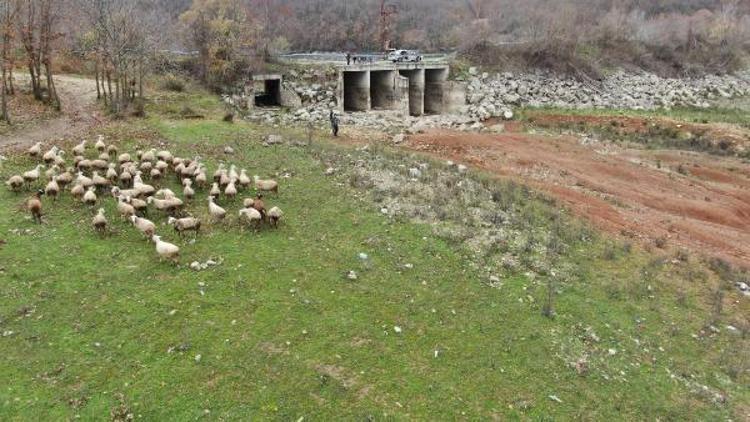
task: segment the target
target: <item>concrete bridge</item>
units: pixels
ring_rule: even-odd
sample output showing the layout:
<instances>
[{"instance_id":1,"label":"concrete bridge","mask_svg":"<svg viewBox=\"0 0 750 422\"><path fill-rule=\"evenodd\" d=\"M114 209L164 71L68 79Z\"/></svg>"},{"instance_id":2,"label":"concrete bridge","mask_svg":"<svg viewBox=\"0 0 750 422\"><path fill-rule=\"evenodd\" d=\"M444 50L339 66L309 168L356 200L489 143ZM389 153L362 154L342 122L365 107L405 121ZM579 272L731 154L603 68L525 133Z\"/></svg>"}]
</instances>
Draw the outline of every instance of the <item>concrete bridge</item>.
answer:
<instances>
[{"instance_id":1,"label":"concrete bridge","mask_svg":"<svg viewBox=\"0 0 750 422\"><path fill-rule=\"evenodd\" d=\"M448 64L429 62L405 63L374 62L369 63L338 66L338 88L337 93L339 110L343 112L351 112L377 110L397 110L413 116L448 113L465 104L465 93L464 88L448 81L449 69Z\"/></svg>"}]
</instances>

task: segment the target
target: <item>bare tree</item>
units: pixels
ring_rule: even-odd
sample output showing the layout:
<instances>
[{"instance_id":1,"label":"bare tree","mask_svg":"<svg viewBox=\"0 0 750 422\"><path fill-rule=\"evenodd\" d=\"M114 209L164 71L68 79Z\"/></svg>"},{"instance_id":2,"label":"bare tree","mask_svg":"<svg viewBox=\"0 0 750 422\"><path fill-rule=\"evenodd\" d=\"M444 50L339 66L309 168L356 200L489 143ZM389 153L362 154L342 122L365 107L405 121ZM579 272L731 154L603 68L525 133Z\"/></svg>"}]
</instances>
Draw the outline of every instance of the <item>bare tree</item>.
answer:
<instances>
[{"instance_id":1,"label":"bare tree","mask_svg":"<svg viewBox=\"0 0 750 422\"><path fill-rule=\"evenodd\" d=\"M31 80L32 90L35 99L42 101L53 106L59 110L61 106L54 84L52 68L52 62L55 50L53 44L61 36L55 30L57 19L61 13L58 0L18 0L18 29L23 47L25 51L27 66ZM41 74L44 68L44 76Z\"/></svg>"},{"instance_id":2,"label":"bare tree","mask_svg":"<svg viewBox=\"0 0 750 422\"><path fill-rule=\"evenodd\" d=\"M0 41L2 44L0 48L0 65L2 69L2 80L0 83L0 119L10 124L10 119L7 104L7 96L15 94L12 79L13 60L12 59L12 51L15 35L14 21L16 16L17 5L9 1L5 1L0 4Z\"/></svg>"}]
</instances>

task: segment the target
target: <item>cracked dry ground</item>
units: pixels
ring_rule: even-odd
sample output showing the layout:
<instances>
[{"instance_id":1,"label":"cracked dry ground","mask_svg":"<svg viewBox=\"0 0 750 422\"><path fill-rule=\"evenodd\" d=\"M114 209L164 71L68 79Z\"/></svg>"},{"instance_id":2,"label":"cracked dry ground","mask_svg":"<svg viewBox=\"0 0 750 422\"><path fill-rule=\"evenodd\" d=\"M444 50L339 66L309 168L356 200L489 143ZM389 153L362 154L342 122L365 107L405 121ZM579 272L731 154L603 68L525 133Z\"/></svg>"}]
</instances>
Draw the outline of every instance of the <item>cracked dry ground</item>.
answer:
<instances>
[{"instance_id":1,"label":"cracked dry ground","mask_svg":"<svg viewBox=\"0 0 750 422\"><path fill-rule=\"evenodd\" d=\"M646 243L682 247L709 256L721 258L740 266L750 267L750 164L739 159L678 150L649 150L625 148L606 142L589 143L574 136L548 136L519 133L491 134L463 133L448 131L431 131L409 137L405 147L441 158L469 164L486 171L516 179L548 194L601 229Z\"/></svg>"}]
</instances>

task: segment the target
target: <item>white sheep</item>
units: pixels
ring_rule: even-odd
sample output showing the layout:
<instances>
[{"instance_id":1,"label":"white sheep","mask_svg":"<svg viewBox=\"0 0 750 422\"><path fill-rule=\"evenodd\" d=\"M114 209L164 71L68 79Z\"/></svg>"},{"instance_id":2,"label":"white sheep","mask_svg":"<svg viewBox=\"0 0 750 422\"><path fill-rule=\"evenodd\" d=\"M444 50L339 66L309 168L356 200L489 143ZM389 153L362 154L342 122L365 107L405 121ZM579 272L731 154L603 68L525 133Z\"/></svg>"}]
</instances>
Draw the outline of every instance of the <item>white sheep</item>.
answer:
<instances>
[{"instance_id":1,"label":"white sheep","mask_svg":"<svg viewBox=\"0 0 750 422\"><path fill-rule=\"evenodd\" d=\"M18 192L23 185L24 183L24 178L21 176L17 175L13 175L5 182L8 187L15 192Z\"/></svg>"},{"instance_id":2,"label":"white sheep","mask_svg":"<svg viewBox=\"0 0 750 422\"><path fill-rule=\"evenodd\" d=\"M156 251L160 258L161 259L170 259L173 263L178 264L179 252L180 250L178 246L167 242L162 241L160 236L154 234L151 238L155 245Z\"/></svg>"},{"instance_id":3,"label":"white sheep","mask_svg":"<svg viewBox=\"0 0 750 422\"><path fill-rule=\"evenodd\" d=\"M100 207L97 214L93 217L92 221L92 225L96 231L103 234L106 230L108 223L106 218L104 214L104 209Z\"/></svg>"},{"instance_id":4,"label":"white sheep","mask_svg":"<svg viewBox=\"0 0 750 422\"><path fill-rule=\"evenodd\" d=\"M74 155L78 156L82 156L85 154L86 144L86 140L83 140L83 141L74 147L73 147L72 151Z\"/></svg>"},{"instance_id":5,"label":"white sheep","mask_svg":"<svg viewBox=\"0 0 750 422\"><path fill-rule=\"evenodd\" d=\"M239 221L244 230L244 225L254 225L255 230L259 229L262 222L262 215L257 209L251 208L244 208L239 210Z\"/></svg>"},{"instance_id":6,"label":"white sheep","mask_svg":"<svg viewBox=\"0 0 750 422\"><path fill-rule=\"evenodd\" d=\"M239 180L238 178L239 184L240 186L245 189L250 187L251 183L252 185L252 180L247 176L245 168L240 171Z\"/></svg>"},{"instance_id":7,"label":"white sheep","mask_svg":"<svg viewBox=\"0 0 750 422\"><path fill-rule=\"evenodd\" d=\"M256 174L254 177L254 182L256 189L260 191L264 191L278 193L278 183L274 180L269 179L263 180L265 179L260 179Z\"/></svg>"},{"instance_id":8,"label":"white sheep","mask_svg":"<svg viewBox=\"0 0 750 422\"><path fill-rule=\"evenodd\" d=\"M209 213L214 221L219 221L224 219L226 215L226 210L214 203L214 197L209 195L208 199Z\"/></svg>"},{"instance_id":9,"label":"white sheep","mask_svg":"<svg viewBox=\"0 0 750 422\"><path fill-rule=\"evenodd\" d=\"M43 157L43 161L48 164L52 163L56 160L55 159L57 156L59 149L57 146L53 146L51 149L44 153Z\"/></svg>"},{"instance_id":10,"label":"white sheep","mask_svg":"<svg viewBox=\"0 0 750 422\"><path fill-rule=\"evenodd\" d=\"M97 197L94 190L94 187L89 187L88 189L83 196L83 202L88 205L91 206L95 205L97 201Z\"/></svg>"},{"instance_id":11,"label":"white sheep","mask_svg":"<svg viewBox=\"0 0 750 422\"><path fill-rule=\"evenodd\" d=\"M188 217L177 219L173 217L169 217L167 223L173 226L175 230L182 236L185 231L192 231L196 232L196 234L200 231L201 223L199 219L192 217Z\"/></svg>"},{"instance_id":12,"label":"white sheep","mask_svg":"<svg viewBox=\"0 0 750 422\"><path fill-rule=\"evenodd\" d=\"M22 174L23 179L27 184L31 184L32 182L36 182L40 177L41 174L40 171L43 167L44 169L44 165L39 164L32 170L26 172Z\"/></svg>"},{"instance_id":13,"label":"white sheep","mask_svg":"<svg viewBox=\"0 0 750 422\"><path fill-rule=\"evenodd\" d=\"M183 194L185 198L185 199L189 201L193 199L195 195L195 191L192 187L192 183L191 179L185 179L184 182Z\"/></svg>"},{"instance_id":14,"label":"white sheep","mask_svg":"<svg viewBox=\"0 0 750 422\"><path fill-rule=\"evenodd\" d=\"M276 207L272 207L268 212L267 215L269 222L269 224L275 228L277 228L279 222L283 216L283 213L280 208Z\"/></svg>"},{"instance_id":15,"label":"white sheep","mask_svg":"<svg viewBox=\"0 0 750 422\"><path fill-rule=\"evenodd\" d=\"M226 188L225 189L224 194L229 198L234 198L237 194L237 189L236 189L234 181L230 181Z\"/></svg>"},{"instance_id":16,"label":"white sheep","mask_svg":"<svg viewBox=\"0 0 750 422\"><path fill-rule=\"evenodd\" d=\"M28 149L28 152L29 156L33 158L38 157L41 152L41 147L42 143L41 142L37 142L32 146Z\"/></svg>"},{"instance_id":17,"label":"white sheep","mask_svg":"<svg viewBox=\"0 0 750 422\"><path fill-rule=\"evenodd\" d=\"M156 227L154 223L149 220L134 215L130 217L131 221L136 228L148 238L151 238L155 233L155 229Z\"/></svg>"},{"instance_id":18,"label":"white sheep","mask_svg":"<svg viewBox=\"0 0 750 422\"><path fill-rule=\"evenodd\" d=\"M97 142L95 143L95 147L99 152L103 152L106 148L106 146L103 140L104 138L104 136L102 135L98 135Z\"/></svg>"},{"instance_id":19,"label":"white sheep","mask_svg":"<svg viewBox=\"0 0 750 422\"><path fill-rule=\"evenodd\" d=\"M135 215L135 208L130 204L126 202L126 198L120 195L117 199L117 210L122 217L130 218L131 216Z\"/></svg>"},{"instance_id":20,"label":"white sheep","mask_svg":"<svg viewBox=\"0 0 750 422\"><path fill-rule=\"evenodd\" d=\"M58 192L59 192L60 188L57 182L56 177L53 177L47 184L45 188L45 195L46 195L56 200Z\"/></svg>"}]
</instances>

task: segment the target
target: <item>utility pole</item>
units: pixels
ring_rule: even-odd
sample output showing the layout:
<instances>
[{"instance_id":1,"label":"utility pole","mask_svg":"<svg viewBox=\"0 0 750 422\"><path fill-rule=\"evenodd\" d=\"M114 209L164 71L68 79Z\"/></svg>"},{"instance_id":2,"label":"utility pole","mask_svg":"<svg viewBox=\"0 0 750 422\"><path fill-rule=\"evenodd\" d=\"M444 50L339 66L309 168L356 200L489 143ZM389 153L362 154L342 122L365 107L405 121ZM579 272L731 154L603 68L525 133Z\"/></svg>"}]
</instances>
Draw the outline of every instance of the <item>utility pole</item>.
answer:
<instances>
[{"instance_id":1,"label":"utility pole","mask_svg":"<svg viewBox=\"0 0 750 422\"><path fill-rule=\"evenodd\" d=\"M381 19L380 26L381 24L380 39L381 45L384 51L386 51L391 48L391 38L390 40L391 32L392 16L397 14L397 6L393 4L387 4L387 0L382 0L380 14Z\"/></svg>"}]
</instances>

